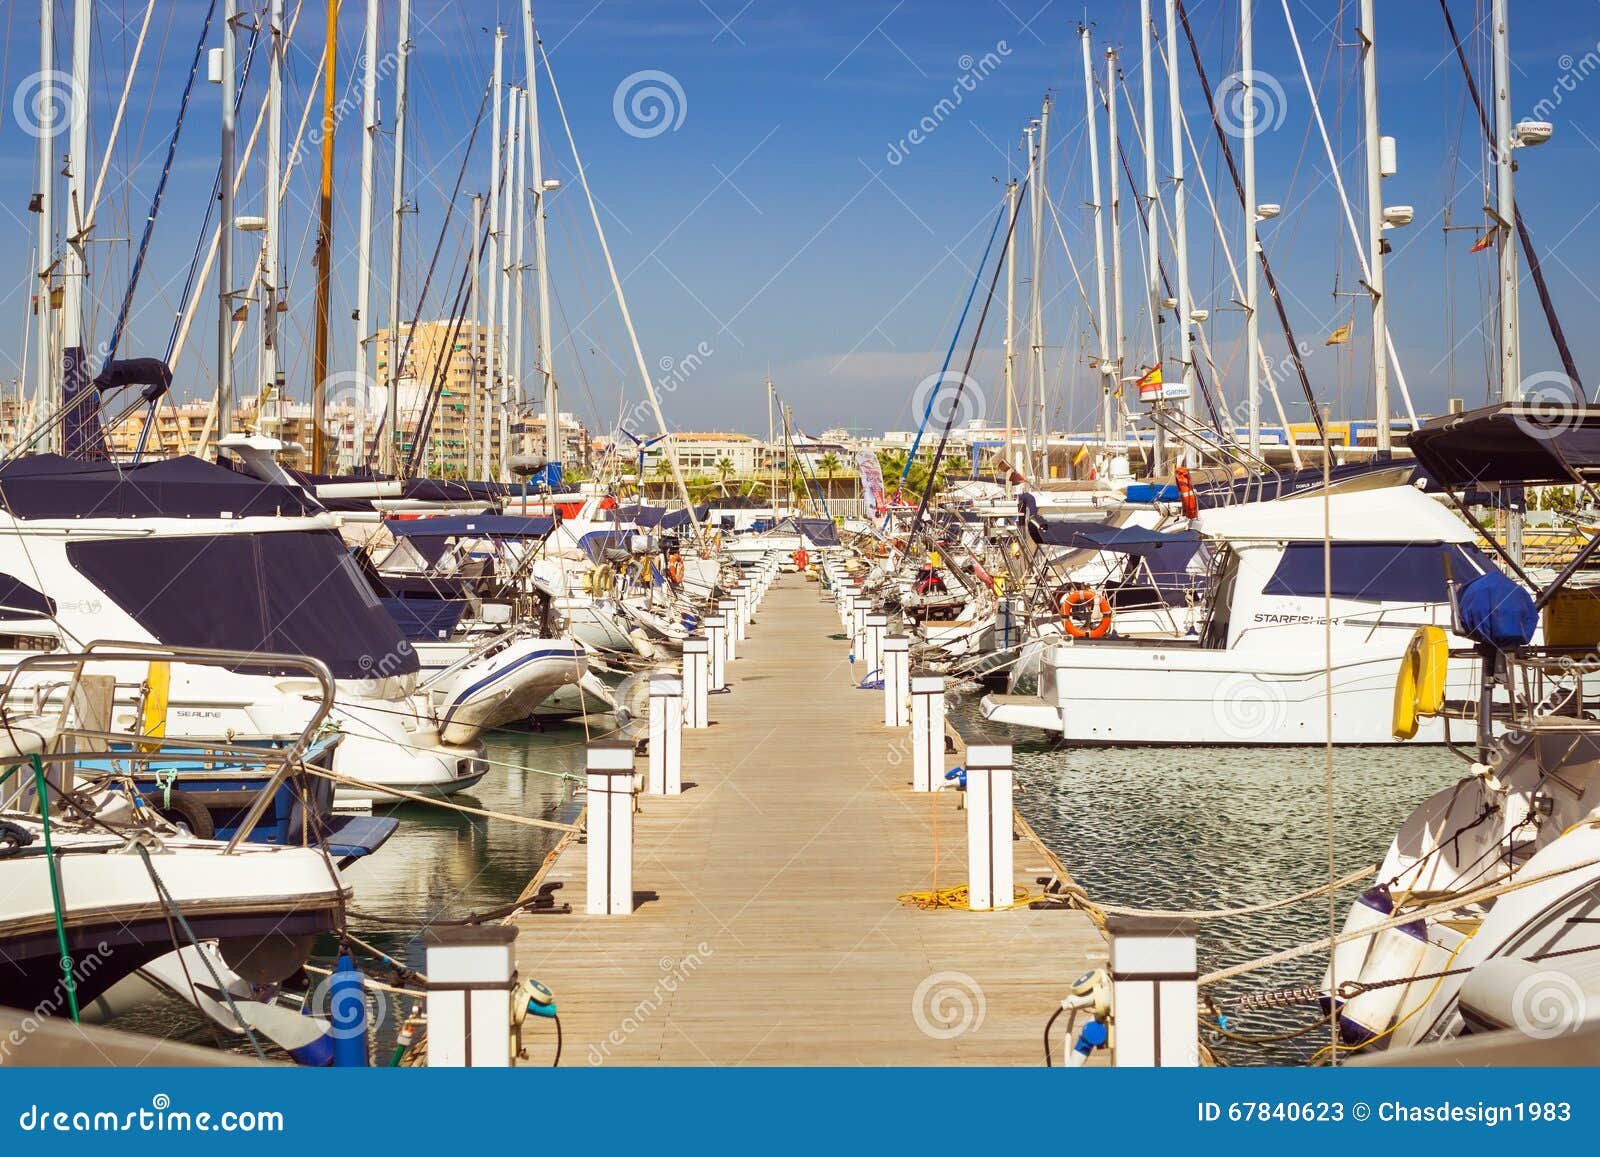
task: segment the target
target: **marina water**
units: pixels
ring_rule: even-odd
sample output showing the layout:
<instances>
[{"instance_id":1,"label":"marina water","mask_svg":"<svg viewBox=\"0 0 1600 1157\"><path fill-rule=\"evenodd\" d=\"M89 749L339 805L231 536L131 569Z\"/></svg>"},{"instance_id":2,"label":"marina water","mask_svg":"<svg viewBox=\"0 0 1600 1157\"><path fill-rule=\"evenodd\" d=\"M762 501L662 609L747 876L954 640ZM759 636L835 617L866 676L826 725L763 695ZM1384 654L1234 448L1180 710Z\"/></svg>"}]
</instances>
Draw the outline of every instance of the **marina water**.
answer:
<instances>
[{"instance_id":1,"label":"marina water","mask_svg":"<svg viewBox=\"0 0 1600 1157\"><path fill-rule=\"evenodd\" d=\"M1212 909L1247 905L1312 889L1326 879L1325 764L1322 748L1053 748L1033 732L984 724L973 696L954 696L951 717L969 738L986 737L1015 744L1020 809L1095 900L1132 907ZM422 923L455 920L514 902L561 833L422 805L406 804L393 812L405 820L387 847L349 869L357 911L405 922L391 926L355 916L351 924L365 940L414 968L423 968ZM1462 774L1465 764L1442 748L1338 748L1334 762L1336 847L1341 874L1382 857L1395 828L1420 799ZM586 733L581 723L559 723L540 731L500 731L488 737L489 756L498 766L471 794L454 798L489 810L566 821L582 807L576 781L547 773L582 774ZM1327 934L1327 901L1319 899L1252 916L1203 922L1200 943L1202 972L1250 959ZM1234 1064L1304 1064L1327 1042L1324 1031L1279 1044L1253 1047L1213 1038L1207 1042ZM213 1030L187 1007L172 1003L128 1019L126 1027L196 1043L213 1042ZM1320 983L1327 956L1315 954L1241 978L1220 992L1234 994ZM1229 1025L1238 1033L1266 1036L1305 1024L1317 1011L1301 1005L1248 1016ZM374 1056L386 1056L410 1001L378 993L372 1001L378 1019ZM1337 898L1340 921L1353 895L1349 889ZM225 1047L248 1050L243 1041L227 1041Z\"/></svg>"}]
</instances>

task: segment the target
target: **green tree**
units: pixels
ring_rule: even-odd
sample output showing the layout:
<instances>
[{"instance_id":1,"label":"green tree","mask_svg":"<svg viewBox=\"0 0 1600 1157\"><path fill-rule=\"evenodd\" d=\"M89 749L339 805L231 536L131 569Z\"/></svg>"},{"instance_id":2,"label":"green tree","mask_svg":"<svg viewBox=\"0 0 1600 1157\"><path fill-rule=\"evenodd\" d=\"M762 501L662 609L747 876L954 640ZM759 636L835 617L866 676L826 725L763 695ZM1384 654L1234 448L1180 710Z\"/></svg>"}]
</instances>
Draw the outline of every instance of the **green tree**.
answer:
<instances>
[{"instance_id":1,"label":"green tree","mask_svg":"<svg viewBox=\"0 0 1600 1157\"><path fill-rule=\"evenodd\" d=\"M818 465L823 472L828 481L826 494L831 500L834 492L833 481L842 464L837 456L830 451L819 460Z\"/></svg>"},{"instance_id":2,"label":"green tree","mask_svg":"<svg viewBox=\"0 0 1600 1157\"><path fill-rule=\"evenodd\" d=\"M727 480L734 472L734 463L728 457L721 457L716 464L716 469L723 494L727 494Z\"/></svg>"}]
</instances>

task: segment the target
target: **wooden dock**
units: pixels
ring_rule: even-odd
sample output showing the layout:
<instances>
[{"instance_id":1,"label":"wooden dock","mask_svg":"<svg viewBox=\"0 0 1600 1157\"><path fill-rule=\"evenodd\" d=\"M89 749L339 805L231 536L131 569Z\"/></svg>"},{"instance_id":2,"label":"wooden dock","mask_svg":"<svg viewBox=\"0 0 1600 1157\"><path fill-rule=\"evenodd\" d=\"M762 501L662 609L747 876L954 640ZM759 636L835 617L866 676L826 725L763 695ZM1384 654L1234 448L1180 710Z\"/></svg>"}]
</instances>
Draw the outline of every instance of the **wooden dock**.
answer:
<instances>
[{"instance_id":1,"label":"wooden dock","mask_svg":"<svg viewBox=\"0 0 1600 1157\"><path fill-rule=\"evenodd\" d=\"M544 878L575 914L520 916L516 952L519 969L551 986L561 1009L565 1065L837 1065L1042 1064L1041 1029L1075 977L1107 960L1106 941L1086 913L1075 909L925 910L899 903L900 894L965 882L965 818L958 793L913 794L909 732L882 726L882 693L855 688L838 618L816 583L786 574L772 587L728 675L731 693L711 696L711 727L684 731L683 796L642 796L636 822L634 884L640 905L631 916L586 916L584 908L584 845L570 840ZM1034 892L1051 872L1044 850L1026 841L1016 844L1016 881ZM529 1034L534 1064L548 1048L548 1033Z\"/></svg>"}]
</instances>

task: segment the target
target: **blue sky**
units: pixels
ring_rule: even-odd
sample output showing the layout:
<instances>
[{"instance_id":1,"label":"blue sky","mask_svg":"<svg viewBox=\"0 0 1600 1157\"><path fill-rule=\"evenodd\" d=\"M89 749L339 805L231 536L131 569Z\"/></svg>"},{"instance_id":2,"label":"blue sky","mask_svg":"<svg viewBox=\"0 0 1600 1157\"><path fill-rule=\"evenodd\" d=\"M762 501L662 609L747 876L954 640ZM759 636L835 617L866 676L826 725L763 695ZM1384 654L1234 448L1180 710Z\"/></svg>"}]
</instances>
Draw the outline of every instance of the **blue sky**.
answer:
<instances>
[{"instance_id":1,"label":"blue sky","mask_svg":"<svg viewBox=\"0 0 1600 1157\"><path fill-rule=\"evenodd\" d=\"M1055 94L1048 188L1067 246L1050 226L1043 272L1052 426L1085 428L1094 421L1086 359L1093 340L1072 264L1094 298L1078 22L1092 21L1096 48L1117 47L1135 106L1140 94L1136 0L1077 4L1024 0L702 0L543 0L534 9L653 375L674 380L666 410L679 429L766 428L764 379L769 371L802 427L905 428L918 381L937 370L999 205L1021 132L1047 90ZM1398 138L1400 173L1384 183L1384 202L1416 206L1416 224L1393 235L1389 300L1399 360L1419 410L1438 410L1451 393L1481 403L1496 359L1484 336L1494 256L1466 252L1483 224L1483 149L1436 3L1379 3L1382 132ZM1320 396L1343 412L1370 410L1367 310L1354 255L1278 0L1256 0L1256 60L1272 121L1259 146L1259 198L1285 207L1263 234ZM1513 1L1514 109L1525 117L1543 100L1557 126L1552 143L1520 154L1519 197L1582 373L1600 381L1600 336L1589 272L1600 153L1600 8L1591 0ZM442 286L456 284L466 246L466 198L447 227L444 213L489 72L494 22L507 26L508 77L523 76L519 4L415 0L410 149L415 201L400 283L408 314L443 226L444 242L426 314L442 313ZM563 405L604 431L643 394L549 86L541 87L547 169L565 182L550 204L551 279ZM97 220L90 333L108 334L176 110L206 2L157 3ZM39 54L34 0L7 0L0 158L0 373L8 388L18 374L28 297L34 141L18 118ZM201 73L123 353L162 352L215 173L219 94ZM1363 213L1357 2L1289 0L1347 189ZM1243 395L1242 318L1192 156L1189 162L1191 282L1207 322L1220 388L1231 405ZM291 394L309 394L315 155L292 175L285 243L290 310L285 338ZM342 123L337 150L334 368L352 366L359 116ZM145 3L115 0L98 8L91 104L95 161L102 155ZM1184 105L1230 251L1240 254L1240 214L1209 122L1210 101L1182 48ZM1192 0L1190 14L1212 84L1237 70L1237 2ZM289 135L309 94L324 32L322 0L307 0L290 48ZM180 396L208 394L214 381L214 311L206 300L176 371ZM1130 361L1149 359L1133 198L1123 193ZM641 72L665 74L672 126L626 131L626 80ZM1004 300L996 298L974 368L982 399L966 412L1003 416L998 349ZM1523 369L1526 377L1559 369L1536 297L1525 283ZM338 82L356 100L363 3L344 0ZM374 300L386 302L389 140L380 140ZM1487 67L1487 33L1472 2L1451 5L1475 66ZM466 167L465 191L488 186L487 117ZM259 211L261 145L239 196L239 213ZM259 62L241 113L241 150L265 89ZM1170 190L1163 73L1157 132L1163 187ZM1132 165L1143 168L1127 104L1118 115ZM66 67L71 4L58 5L59 67ZM1353 342L1325 350L1326 334L1353 317ZM1262 329L1275 360L1286 347L1270 311ZM392 41L398 0L384 2L381 43ZM238 359L241 395L253 392L253 356ZM1305 417L1296 386L1284 383L1291 418ZM930 115L935 127L912 145L909 132ZM958 90L959 107L935 111Z\"/></svg>"}]
</instances>

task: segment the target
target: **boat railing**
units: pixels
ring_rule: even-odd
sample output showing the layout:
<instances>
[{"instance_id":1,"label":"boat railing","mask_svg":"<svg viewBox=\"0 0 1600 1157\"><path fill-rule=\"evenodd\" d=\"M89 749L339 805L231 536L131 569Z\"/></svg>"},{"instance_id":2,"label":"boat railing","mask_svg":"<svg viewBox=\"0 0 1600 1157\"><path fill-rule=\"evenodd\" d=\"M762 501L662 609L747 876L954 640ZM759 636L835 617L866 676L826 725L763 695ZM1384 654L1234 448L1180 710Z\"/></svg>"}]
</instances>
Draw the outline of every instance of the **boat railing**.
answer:
<instances>
[{"instance_id":1,"label":"boat railing","mask_svg":"<svg viewBox=\"0 0 1600 1157\"><path fill-rule=\"evenodd\" d=\"M1600 653L1589 647L1528 646L1506 654L1506 675L1510 692L1510 721L1512 726L1523 731L1600 729Z\"/></svg>"},{"instance_id":2,"label":"boat railing","mask_svg":"<svg viewBox=\"0 0 1600 1157\"><path fill-rule=\"evenodd\" d=\"M154 643L94 640L78 652L43 652L23 657L11 666L0 689L0 719L9 718L18 699L33 698L40 684L31 678L41 673L63 672L66 677L46 684L60 690L41 703L35 698L31 715L48 717L50 704L55 706L54 732L57 740L39 758L46 763L78 763L86 756L76 743L61 743L61 739L82 740L95 745L122 744L128 749L116 751L116 759L145 764L173 757L173 747L180 747L185 759L217 757L255 761L274 767L226 846L225 854L233 854L258 824L281 786L301 763L332 712L337 687L325 663L312 657L264 652L245 653L222 649L176 646ZM298 735L284 746L264 747L202 737L177 737L96 729L72 722L74 712L80 709L83 681L91 666L130 663L166 663L190 666L302 671L318 684L321 695L308 697L314 707Z\"/></svg>"}]
</instances>

